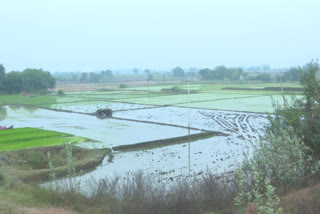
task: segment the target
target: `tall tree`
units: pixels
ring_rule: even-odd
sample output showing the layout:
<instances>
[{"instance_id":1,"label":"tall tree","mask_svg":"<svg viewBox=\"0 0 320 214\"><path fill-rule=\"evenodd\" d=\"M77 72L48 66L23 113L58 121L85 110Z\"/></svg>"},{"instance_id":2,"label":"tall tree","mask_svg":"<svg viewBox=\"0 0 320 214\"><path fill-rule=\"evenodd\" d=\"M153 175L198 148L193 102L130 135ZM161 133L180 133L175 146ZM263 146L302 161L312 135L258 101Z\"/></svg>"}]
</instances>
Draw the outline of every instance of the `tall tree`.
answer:
<instances>
[{"instance_id":1,"label":"tall tree","mask_svg":"<svg viewBox=\"0 0 320 214\"><path fill-rule=\"evenodd\" d=\"M0 65L0 94L2 94L6 93L6 90L4 84L5 79L6 75L4 66L1 64Z\"/></svg>"},{"instance_id":2,"label":"tall tree","mask_svg":"<svg viewBox=\"0 0 320 214\"><path fill-rule=\"evenodd\" d=\"M97 73L91 72L90 73L89 78L91 82L98 83L100 81L101 77L101 75Z\"/></svg>"},{"instance_id":3,"label":"tall tree","mask_svg":"<svg viewBox=\"0 0 320 214\"><path fill-rule=\"evenodd\" d=\"M56 81L54 77L52 77L50 73L42 70L43 69L25 69L22 73L22 89L27 92L32 92L30 93L38 92L42 90L46 90L49 88L54 88L56 83Z\"/></svg>"},{"instance_id":4,"label":"tall tree","mask_svg":"<svg viewBox=\"0 0 320 214\"><path fill-rule=\"evenodd\" d=\"M199 74L202 80L208 80L212 79L212 71L208 68L203 69L199 70Z\"/></svg>"},{"instance_id":5,"label":"tall tree","mask_svg":"<svg viewBox=\"0 0 320 214\"><path fill-rule=\"evenodd\" d=\"M297 68L292 68L290 69L283 74L283 76L282 80L285 81L299 81L300 79L300 70Z\"/></svg>"},{"instance_id":6,"label":"tall tree","mask_svg":"<svg viewBox=\"0 0 320 214\"><path fill-rule=\"evenodd\" d=\"M83 83L87 81L88 78L88 74L84 72L82 73L81 74L79 81Z\"/></svg>"},{"instance_id":7,"label":"tall tree","mask_svg":"<svg viewBox=\"0 0 320 214\"><path fill-rule=\"evenodd\" d=\"M286 129L289 127L293 127L295 134L301 139L303 139L304 143L311 149L313 157L318 160L320 159L320 83L318 77L320 73L319 65L317 61L311 61L311 62L300 68L299 69L301 76L300 82L303 87L303 95L301 99L295 98L290 104L284 97L285 104L282 108L276 105L274 117L270 117L269 119L271 123L270 131L277 135L280 129Z\"/></svg>"},{"instance_id":8,"label":"tall tree","mask_svg":"<svg viewBox=\"0 0 320 214\"><path fill-rule=\"evenodd\" d=\"M136 76L137 75L139 71L136 67L135 69L134 67L133 72Z\"/></svg>"},{"instance_id":9,"label":"tall tree","mask_svg":"<svg viewBox=\"0 0 320 214\"><path fill-rule=\"evenodd\" d=\"M0 65L0 82L4 80L5 78L5 74L6 76L5 72L6 72L5 68L1 63Z\"/></svg>"},{"instance_id":10,"label":"tall tree","mask_svg":"<svg viewBox=\"0 0 320 214\"><path fill-rule=\"evenodd\" d=\"M101 71L101 74L100 72L103 81L109 81L113 79L113 74L111 70L103 70L105 71Z\"/></svg>"},{"instance_id":11,"label":"tall tree","mask_svg":"<svg viewBox=\"0 0 320 214\"><path fill-rule=\"evenodd\" d=\"M21 92L22 90L22 73L17 71L11 71L13 72L9 72L6 76L5 83L6 92L10 94L16 94Z\"/></svg>"},{"instance_id":12,"label":"tall tree","mask_svg":"<svg viewBox=\"0 0 320 214\"><path fill-rule=\"evenodd\" d=\"M304 139L305 143L311 147L314 152L314 155L320 155L320 83L318 77L320 70L318 62L312 61L304 66L303 68L299 68L301 75L300 83L303 87L304 97L305 95L304 115L304 119L306 123L304 129L305 127L305 134Z\"/></svg>"},{"instance_id":13,"label":"tall tree","mask_svg":"<svg viewBox=\"0 0 320 214\"><path fill-rule=\"evenodd\" d=\"M178 66L179 67L174 68L172 71L174 77L184 77L185 75L185 73L183 69L182 68Z\"/></svg>"},{"instance_id":14,"label":"tall tree","mask_svg":"<svg viewBox=\"0 0 320 214\"><path fill-rule=\"evenodd\" d=\"M148 75L149 75L151 71L149 70L151 69L145 69L144 72Z\"/></svg>"}]
</instances>

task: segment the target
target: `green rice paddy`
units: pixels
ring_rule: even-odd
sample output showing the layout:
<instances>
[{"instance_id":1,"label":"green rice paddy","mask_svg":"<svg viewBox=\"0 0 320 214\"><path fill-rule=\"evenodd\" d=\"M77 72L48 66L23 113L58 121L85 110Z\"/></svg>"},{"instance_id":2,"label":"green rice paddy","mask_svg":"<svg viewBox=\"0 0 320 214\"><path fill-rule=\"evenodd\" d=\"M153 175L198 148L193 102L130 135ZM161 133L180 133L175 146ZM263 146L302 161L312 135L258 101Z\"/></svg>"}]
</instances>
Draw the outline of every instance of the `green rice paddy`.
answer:
<instances>
[{"instance_id":1,"label":"green rice paddy","mask_svg":"<svg viewBox=\"0 0 320 214\"><path fill-rule=\"evenodd\" d=\"M46 96L32 96L12 95L0 96L0 105L15 104L31 105L40 107L55 108L77 105L77 106L86 105L106 105L114 103L129 103L151 105L160 105L187 106L188 98L185 91L178 93L173 93L162 91L162 89L169 89L175 86L181 89L187 89L187 82L181 82L181 85L172 85L150 86L148 91L148 87L138 87L122 89L117 89L102 91L93 91L74 93L69 93L64 96L56 96L52 95ZM259 90L265 87L281 87L280 83L246 84L219 83L217 82L201 84L200 82L190 84L190 89L196 92L189 95L190 107L226 110L262 112L267 112L271 113L273 110L270 95L281 104L282 100L281 91L269 91ZM301 87L298 83L284 83L282 87ZM239 88L258 89L256 90L228 90L224 88ZM285 94L286 97L290 97L290 94ZM298 95L300 92L293 92Z\"/></svg>"},{"instance_id":2,"label":"green rice paddy","mask_svg":"<svg viewBox=\"0 0 320 214\"><path fill-rule=\"evenodd\" d=\"M69 142L74 143L84 141L88 139L76 137L72 135L64 133L33 128L14 128L16 129L0 130L0 151L8 151L24 149L29 148L41 147L46 146L50 146L62 144L65 142Z\"/></svg>"}]
</instances>

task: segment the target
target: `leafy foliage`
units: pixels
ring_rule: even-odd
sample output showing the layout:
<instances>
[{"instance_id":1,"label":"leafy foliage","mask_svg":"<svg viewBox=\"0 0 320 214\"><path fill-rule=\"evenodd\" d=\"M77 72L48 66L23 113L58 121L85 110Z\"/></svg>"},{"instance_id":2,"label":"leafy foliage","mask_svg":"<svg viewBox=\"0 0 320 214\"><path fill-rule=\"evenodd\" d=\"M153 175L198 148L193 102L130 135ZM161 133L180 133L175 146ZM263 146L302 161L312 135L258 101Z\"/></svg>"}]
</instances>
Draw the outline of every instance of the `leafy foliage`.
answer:
<instances>
[{"instance_id":1,"label":"leafy foliage","mask_svg":"<svg viewBox=\"0 0 320 214\"><path fill-rule=\"evenodd\" d=\"M258 172L254 172L255 178L255 182L253 187L247 193L247 180L241 169L238 169L237 174L237 184L239 188L238 195L234 199L234 204L238 207L241 214L248 213L244 211L247 203L252 201L256 203L257 207L258 214L282 214L282 208L278 208L279 200L275 193L275 187L273 187L268 179L262 180Z\"/></svg>"},{"instance_id":2,"label":"leafy foliage","mask_svg":"<svg viewBox=\"0 0 320 214\"><path fill-rule=\"evenodd\" d=\"M240 68L228 68L224 66L219 66L212 70L211 70L207 68L199 71L199 74L203 80L221 80L225 79L232 80L238 80L240 79L243 72L244 71Z\"/></svg>"},{"instance_id":3,"label":"leafy foliage","mask_svg":"<svg viewBox=\"0 0 320 214\"><path fill-rule=\"evenodd\" d=\"M180 67L177 67L173 69L172 72L174 77L184 77L185 75L185 74L184 70Z\"/></svg>"},{"instance_id":4,"label":"leafy foliage","mask_svg":"<svg viewBox=\"0 0 320 214\"><path fill-rule=\"evenodd\" d=\"M23 91L30 92L34 93L44 89L45 90L47 90L49 88L54 88L56 83L55 77L54 79L49 72L44 71L41 69L25 69L22 73L22 87Z\"/></svg>"},{"instance_id":5,"label":"leafy foliage","mask_svg":"<svg viewBox=\"0 0 320 214\"><path fill-rule=\"evenodd\" d=\"M267 73L264 73L260 74L254 78L257 80L258 80L262 81L267 82L271 81L271 75Z\"/></svg>"},{"instance_id":6,"label":"leafy foliage","mask_svg":"<svg viewBox=\"0 0 320 214\"><path fill-rule=\"evenodd\" d=\"M22 73L17 71L13 71L6 74L3 65L0 65L0 93L5 94L16 94L22 92L22 91L34 93L36 92L47 91L47 89L55 87L56 82L55 78L52 77L50 73L41 69L25 69Z\"/></svg>"},{"instance_id":7,"label":"leafy foliage","mask_svg":"<svg viewBox=\"0 0 320 214\"><path fill-rule=\"evenodd\" d=\"M260 177L264 180L268 179L272 185L281 188L295 184L300 178L313 172L318 169L318 162L315 162L312 156L310 154L310 148L304 144L304 142L296 136L292 128L287 128L287 130L279 130L276 135L270 132L266 136L264 140L261 140L260 144L256 146L251 158L244 162L243 167L243 172L249 180L249 182L253 182L255 177L255 172L259 173Z\"/></svg>"},{"instance_id":8,"label":"leafy foliage","mask_svg":"<svg viewBox=\"0 0 320 214\"><path fill-rule=\"evenodd\" d=\"M57 95L64 95L64 91L61 89L60 88L57 92Z\"/></svg>"},{"instance_id":9,"label":"leafy foliage","mask_svg":"<svg viewBox=\"0 0 320 214\"><path fill-rule=\"evenodd\" d=\"M1 63L0 66L0 95L4 90L4 83L6 74L5 73L5 69L3 65Z\"/></svg>"},{"instance_id":10,"label":"leafy foliage","mask_svg":"<svg viewBox=\"0 0 320 214\"><path fill-rule=\"evenodd\" d=\"M282 80L285 81L299 81L300 79L300 72L299 68L292 68L290 69L283 74Z\"/></svg>"},{"instance_id":11,"label":"leafy foliage","mask_svg":"<svg viewBox=\"0 0 320 214\"><path fill-rule=\"evenodd\" d=\"M22 90L22 74L21 72L13 71L6 75L6 78L4 83L5 87L7 93L12 94L16 94L21 92Z\"/></svg>"},{"instance_id":12,"label":"leafy foliage","mask_svg":"<svg viewBox=\"0 0 320 214\"><path fill-rule=\"evenodd\" d=\"M127 88L127 86L126 85L122 83L122 84L119 85L119 88Z\"/></svg>"},{"instance_id":13,"label":"leafy foliage","mask_svg":"<svg viewBox=\"0 0 320 214\"><path fill-rule=\"evenodd\" d=\"M275 116L269 118L271 125L269 129L272 133L277 134L279 130L284 129L288 127L292 127L294 132L311 150L312 154L315 159L319 159L320 151L320 83L318 77L320 71L318 62L312 61L311 62L302 67L299 68L300 74L300 82L303 87L303 98L299 99L293 98L290 104L284 97L284 106L281 106L274 104L275 110Z\"/></svg>"}]
</instances>

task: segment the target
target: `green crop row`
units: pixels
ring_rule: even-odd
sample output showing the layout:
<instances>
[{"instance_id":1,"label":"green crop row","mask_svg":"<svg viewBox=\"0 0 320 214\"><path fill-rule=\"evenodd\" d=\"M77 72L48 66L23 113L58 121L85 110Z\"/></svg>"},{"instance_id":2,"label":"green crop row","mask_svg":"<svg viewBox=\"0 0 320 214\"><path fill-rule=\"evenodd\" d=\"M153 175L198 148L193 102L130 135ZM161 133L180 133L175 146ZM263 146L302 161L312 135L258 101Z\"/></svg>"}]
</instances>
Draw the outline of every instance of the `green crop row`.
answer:
<instances>
[{"instance_id":1,"label":"green crop row","mask_svg":"<svg viewBox=\"0 0 320 214\"><path fill-rule=\"evenodd\" d=\"M38 147L47 146L58 145L69 141L65 138L57 137L53 137L51 138L46 138L29 140L25 141L15 142L10 142L0 143L0 151L8 151L17 150L21 149Z\"/></svg>"},{"instance_id":2,"label":"green crop row","mask_svg":"<svg viewBox=\"0 0 320 214\"><path fill-rule=\"evenodd\" d=\"M61 144L65 142L69 142L74 140L74 136L69 134L51 131L33 128L16 128L18 129L6 130L0 130L0 151L8 151L29 148L56 145Z\"/></svg>"}]
</instances>

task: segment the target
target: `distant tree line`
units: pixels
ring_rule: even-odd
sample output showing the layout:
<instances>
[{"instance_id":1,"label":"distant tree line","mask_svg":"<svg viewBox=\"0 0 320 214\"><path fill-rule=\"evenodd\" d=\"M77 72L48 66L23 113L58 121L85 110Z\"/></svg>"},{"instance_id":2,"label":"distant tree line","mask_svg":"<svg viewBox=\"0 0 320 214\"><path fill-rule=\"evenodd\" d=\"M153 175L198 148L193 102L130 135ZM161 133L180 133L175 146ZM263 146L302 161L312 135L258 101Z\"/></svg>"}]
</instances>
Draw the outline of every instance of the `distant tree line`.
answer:
<instances>
[{"instance_id":1,"label":"distant tree line","mask_svg":"<svg viewBox=\"0 0 320 214\"><path fill-rule=\"evenodd\" d=\"M207 68L199 71L199 76L200 74L201 79L206 80L239 80L244 78L242 77L248 75L242 71L244 70L240 68L228 68L222 65L223 66L219 66L212 70Z\"/></svg>"},{"instance_id":2,"label":"distant tree line","mask_svg":"<svg viewBox=\"0 0 320 214\"><path fill-rule=\"evenodd\" d=\"M56 83L56 79L51 76L50 72L39 69L31 69L29 68L24 70L23 72L13 71L6 73L4 66L0 64L0 94L14 94L22 92L33 93L46 93L47 90L55 87Z\"/></svg>"},{"instance_id":3,"label":"distant tree line","mask_svg":"<svg viewBox=\"0 0 320 214\"><path fill-rule=\"evenodd\" d=\"M286 71L281 75L282 70L271 70L269 66L265 65L247 68L233 67L232 68L223 65L215 67L214 69L207 68L199 70L200 69L192 68L185 70L179 66L176 67L169 71L152 71L149 69L141 69L139 74L139 68L132 68L132 77L128 72L121 75L114 76L113 72L110 70L106 70L98 72L63 72L53 73L54 77L59 81L86 83L101 83L119 80L130 80L130 78L136 80L146 80L150 81L172 79L200 78L202 80L220 80L235 81L244 80L268 82L273 81L299 81L299 72L297 68L293 68Z\"/></svg>"},{"instance_id":4,"label":"distant tree line","mask_svg":"<svg viewBox=\"0 0 320 214\"><path fill-rule=\"evenodd\" d=\"M201 79L204 80L256 80L265 82L269 82L273 80L286 82L287 81L299 81L300 79L300 75L301 71L297 68L292 68L286 71L282 74L279 74L279 72L277 72L278 74L272 76L270 71L269 72L267 71L261 72L261 68L259 67L258 71L246 72L241 68L228 68L222 65L223 66L217 66L216 68L212 69L207 68L199 70L198 73ZM264 70L269 70L271 69L267 66L265 66ZM250 67L252 69L256 67Z\"/></svg>"},{"instance_id":5,"label":"distant tree line","mask_svg":"<svg viewBox=\"0 0 320 214\"><path fill-rule=\"evenodd\" d=\"M55 78L59 81L66 81L84 83L101 83L111 81L113 78L113 74L111 70L104 70L100 72L81 72L83 73L77 72L65 72L55 73L53 74Z\"/></svg>"},{"instance_id":6,"label":"distant tree line","mask_svg":"<svg viewBox=\"0 0 320 214\"><path fill-rule=\"evenodd\" d=\"M227 80L231 81L242 80L257 80L266 82L271 81L272 77L268 72L260 72L262 68L258 67L257 67L259 71L255 73L251 74L253 73L246 72L241 68L229 68L225 66L221 65L222 66L218 66L213 69L205 68L198 71L195 69L186 73L184 71L181 67L177 67L172 70L172 76L177 78L192 77L200 77L201 80ZM265 70L271 69L269 67L265 65L263 68Z\"/></svg>"},{"instance_id":7,"label":"distant tree line","mask_svg":"<svg viewBox=\"0 0 320 214\"><path fill-rule=\"evenodd\" d=\"M281 75L277 75L276 78L277 81L289 82L292 81L300 81L301 71L302 70L298 70L300 69L295 67L293 68L292 68L285 72Z\"/></svg>"}]
</instances>

